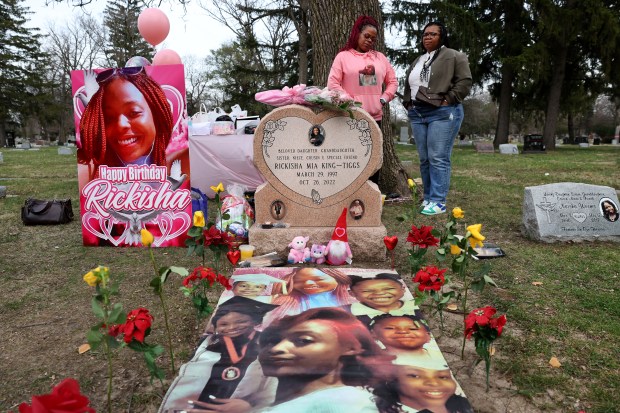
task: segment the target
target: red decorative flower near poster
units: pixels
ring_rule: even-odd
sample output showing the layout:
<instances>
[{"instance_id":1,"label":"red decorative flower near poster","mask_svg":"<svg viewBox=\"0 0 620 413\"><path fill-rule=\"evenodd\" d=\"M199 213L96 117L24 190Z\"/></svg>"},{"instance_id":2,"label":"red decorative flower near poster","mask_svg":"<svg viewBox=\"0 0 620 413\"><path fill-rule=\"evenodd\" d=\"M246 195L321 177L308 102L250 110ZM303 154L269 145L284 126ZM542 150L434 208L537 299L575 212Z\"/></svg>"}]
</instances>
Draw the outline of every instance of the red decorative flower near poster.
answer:
<instances>
[{"instance_id":1,"label":"red decorative flower near poster","mask_svg":"<svg viewBox=\"0 0 620 413\"><path fill-rule=\"evenodd\" d=\"M147 229L154 237L153 246L182 246L191 223L191 204L185 102L184 70L182 65L169 65L72 71L74 113L77 135L78 172L83 238L84 245L140 246L140 230Z\"/></svg>"}]
</instances>

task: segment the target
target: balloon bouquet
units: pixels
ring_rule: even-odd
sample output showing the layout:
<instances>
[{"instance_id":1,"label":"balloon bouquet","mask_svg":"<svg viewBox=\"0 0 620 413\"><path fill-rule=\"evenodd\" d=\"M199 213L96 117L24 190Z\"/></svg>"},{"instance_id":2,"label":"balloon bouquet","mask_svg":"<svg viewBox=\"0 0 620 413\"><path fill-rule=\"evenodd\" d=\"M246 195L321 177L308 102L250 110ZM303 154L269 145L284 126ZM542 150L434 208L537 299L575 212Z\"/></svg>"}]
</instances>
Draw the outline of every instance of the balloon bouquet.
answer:
<instances>
[{"instance_id":1,"label":"balloon bouquet","mask_svg":"<svg viewBox=\"0 0 620 413\"><path fill-rule=\"evenodd\" d=\"M139 32L146 41L154 47L162 43L168 35L170 30L170 23L168 17L160 9L154 8L147 8L140 13L137 23ZM182 62L178 53L170 49L162 49L155 53L152 64L155 65L166 65L181 64ZM128 60L126 66L145 66L150 64L147 59L139 56L135 56Z\"/></svg>"}]
</instances>

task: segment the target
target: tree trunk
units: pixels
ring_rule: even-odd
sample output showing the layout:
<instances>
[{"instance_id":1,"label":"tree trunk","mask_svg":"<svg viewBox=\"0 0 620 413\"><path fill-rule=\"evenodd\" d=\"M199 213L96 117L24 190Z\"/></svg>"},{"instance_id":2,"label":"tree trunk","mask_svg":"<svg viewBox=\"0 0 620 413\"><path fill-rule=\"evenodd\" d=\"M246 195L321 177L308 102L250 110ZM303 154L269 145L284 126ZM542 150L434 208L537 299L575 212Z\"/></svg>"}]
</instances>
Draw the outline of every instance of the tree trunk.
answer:
<instances>
[{"instance_id":1,"label":"tree trunk","mask_svg":"<svg viewBox=\"0 0 620 413\"><path fill-rule=\"evenodd\" d=\"M494 141L494 146L497 150L500 144L508 143L508 139L510 122L510 114L512 95L512 85L514 78L514 71L512 65L507 63L503 65L501 72L502 72L501 87L500 91L499 104L496 135Z\"/></svg>"},{"instance_id":2,"label":"tree trunk","mask_svg":"<svg viewBox=\"0 0 620 413\"><path fill-rule=\"evenodd\" d=\"M300 19L298 20L293 16L292 7L289 7L289 13L291 19L295 25L299 40L298 57L299 79L299 84L308 84L308 71L309 67L308 54L308 39L309 35L308 18L308 13L310 5L310 0L298 0L298 4L300 9Z\"/></svg>"},{"instance_id":3,"label":"tree trunk","mask_svg":"<svg viewBox=\"0 0 620 413\"><path fill-rule=\"evenodd\" d=\"M569 143L571 143L571 144L575 142L575 138L574 121L573 117L572 112L569 112L567 116L567 124L569 139Z\"/></svg>"},{"instance_id":4,"label":"tree trunk","mask_svg":"<svg viewBox=\"0 0 620 413\"><path fill-rule=\"evenodd\" d=\"M564 80L568 49L568 45L564 44L559 46L554 56L551 84L548 96L544 128L543 129L543 142L547 150L555 150L555 136L560 110L560 103L562 87Z\"/></svg>"},{"instance_id":5,"label":"tree trunk","mask_svg":"<svg viewBox=\"0 0 620 413\"><path fill-rule=\"evenodd\" d=\"M384 51L385 47L382 16L379 1L375 0L353 2L346 0L315 0L310 2L310 21L313 55L313 68L314 84L321 87L326 85L332 62L339 50L347 41L352 27L355 21L359 16L364 14L373 16L379 24L377 50ZM391 193L408 194L406 173L396 154L391 132L389 107L385 105L383 117L382 130L384 136L383 143L383 163L378 176L378 184L383 193Z\"/></svg>"},{"instance_id":6,"label":"tree trunk","mask_svg":"<svg viewBox=\"0 0 620 413\"><path fill-rule=\"evenodd\" d=\"M5 124L4 119L1 119L0 117L0 148L1 148L5 147L7 143L6 134Z\"/></svg>"}]
</instances>

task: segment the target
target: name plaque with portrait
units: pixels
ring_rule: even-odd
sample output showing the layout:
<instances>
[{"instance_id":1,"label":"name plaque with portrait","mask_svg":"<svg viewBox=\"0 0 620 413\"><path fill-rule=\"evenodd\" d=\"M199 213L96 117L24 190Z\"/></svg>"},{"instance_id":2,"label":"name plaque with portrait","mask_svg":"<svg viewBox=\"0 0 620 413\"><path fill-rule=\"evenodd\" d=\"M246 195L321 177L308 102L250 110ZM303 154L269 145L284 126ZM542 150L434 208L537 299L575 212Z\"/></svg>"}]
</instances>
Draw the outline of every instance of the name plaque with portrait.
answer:
<instances>
[{"instance_id":1,"label":"name plaque with portrait","mask_svg":"<svg viewBox=\"0 0 620 413\"><path fill-rule=\"evenodd\" d=\"M153 247L184 246L187 231L192 223L188 142L187 131L184 121L186 117L184 71L183 65L171 65L82 70L71 71L78 166L78 175L83 241L84 245L141 246L141 229L147 229L154 237Z\"/></svg>"},{"instance_id":2,"label":"name plaque with portrait","mask_svg":"<svg viewBox=\"0 0 620 413\"><path fill-rule=\"evenodd\" d=\"M523 225L525 234L533 238L548 242L561 241L601 240L620 241L620 219L618 198L614 189L610 187L578 183L564 182L525 188Z\"/></svg>"}]
</instances>

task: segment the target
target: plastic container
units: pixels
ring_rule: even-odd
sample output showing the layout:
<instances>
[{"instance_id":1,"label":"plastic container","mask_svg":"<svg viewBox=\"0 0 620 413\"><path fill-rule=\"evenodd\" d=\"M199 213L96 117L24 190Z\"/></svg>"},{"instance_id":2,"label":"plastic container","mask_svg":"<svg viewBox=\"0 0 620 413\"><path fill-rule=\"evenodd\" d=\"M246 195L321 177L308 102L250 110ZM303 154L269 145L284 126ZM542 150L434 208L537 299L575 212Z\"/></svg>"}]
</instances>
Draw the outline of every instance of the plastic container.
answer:
<instances>
[{"instance_id":1,"label":"plastic container","mask_svg":"<svg viewBox=\"0 0 620 413\"><path fill-rule=\"evenodd\" d=\"M215 121L212 127L212 134L215 135L234 135L236 132L234 126L234 122L230 121Z\"/></svg>"}]
</instances>

